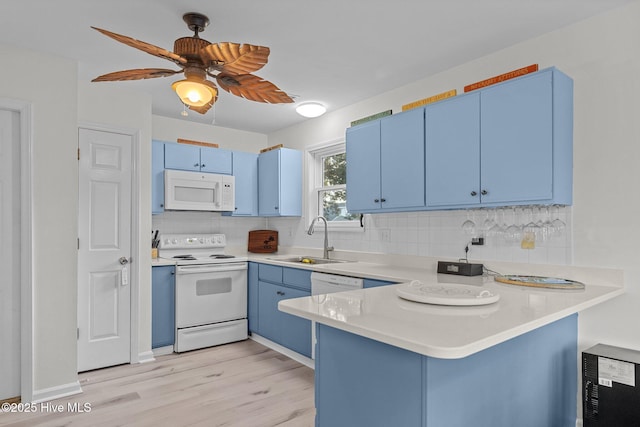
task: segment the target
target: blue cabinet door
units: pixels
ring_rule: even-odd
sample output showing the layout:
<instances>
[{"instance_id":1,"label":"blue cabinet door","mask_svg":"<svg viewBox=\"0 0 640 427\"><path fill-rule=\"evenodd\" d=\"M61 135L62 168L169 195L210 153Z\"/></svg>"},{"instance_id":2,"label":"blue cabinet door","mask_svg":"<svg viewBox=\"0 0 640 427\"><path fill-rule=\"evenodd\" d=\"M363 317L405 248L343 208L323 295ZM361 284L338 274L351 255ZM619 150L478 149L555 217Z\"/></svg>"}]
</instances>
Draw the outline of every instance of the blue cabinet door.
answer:
<instances>
[{"instance_id":1,"label":"blue cabinet door","mask_svg":"<svg viewBox=\"0 0 640 427\"><path fill-rule=\"evenodd\" d=\"M407 209L425 207L425 171L424 108L417 108L412 110L384 118L380 121L380 136L381 196L380 200L382 209Z\"/></svg>"},{"instance_id":2,"label":"blue cabinet door","mask_svg":"<svg viewBox=\"0 0 640 427\"><path fill-rule=\"evenodd\" d=\"M194 171L200 171L200 147L194 145L173 143L165 143L165 168L172 169Z\"/></svg>"},{"instance_id":3,"label":"blue cabinet door","mask_svg":"<svg viewBox=\"0 0 640 427\"><path fill-rule=\"evenodd\" d=\"M259 154L258 163L258 194L259 200L258 207L260 216L275 216L279 215L280 201L279 197L280 193L279 183L280 179L280 159L279 150L273 150Z\"/></svg>"},{"instance_id":4,"label":"blue cabinet door","mask_svg":"<svg viewBox=\"0 0 640 427\"><path fill-rule=\"evenodd\" d=\"M157 266L152 268L152 348L174 345L175 333L175 266Z\"/></svg>"},{"instance_id":5,"label":"blue cabinet door","mask_svg":"<svg viewBox=\"0 0 640 427\"><path fill-rule=\"evenodd\" d=\"M160 141L152 141L152 214L156 214L164 212L164 147L164 143Z\"/></svg>"},{"instance_id":6,"label":"blue cabinet door","mask_svg":"<svg viewBox=\"0 0 640 427\"><path fill-rule=\"evenodd\" d=\"M234 151L232 156L233 162L233 174L235 178L235 201L236 205L232 216L258 216L258 154L244 152Z\"/></svg>"},{"instance_id":7,"label":"blue cabinet door","mask_svg":"<svg viewBox=\"0 0 640 427\"><path fill-rule=\"evenodd\" d=\"M248 317L248 327L249 331L259 333L259 318L258 303L259 299L258 288L258 264L249 261L248 266L248 305L247 309Z\"/></svg>"},{"instance_id":8,"label":"blue cabinet door","mask_svg":"<svg viewBox=\"0 0 640 427\"><path fill-rule=\"evenodd\" d=\"M471 93L427 106L425 110L426 184L426 206L431 207L453 207L462 205L466 206L480 203L480 93Z\"/></svg>"},{"instance_id":9,"label":"blue cabinet door","mask_svg":"<svg viewBox=\"0 0 640 427\"><path fill-rule=\"evenodd\" d=\"M296 150L283 148L279 150L280 154L280 180L279 184L280 190L280 203L279 216L302 216L302 152Z\"/></svg>"},{"instance_id":10,"label":"blue cabinet door","mask_svg":"<svg viewBox=\"0 0 640 427\"><path fill-rule=\"evenodd\" d=\"M349 212L370 212L380 209L381 189L380 126L380 121L374 121L348 128L346 132L346 149L347 169L346 173L347 201L347 208Z\"/></svg>"},{"instance_id":11,"label":"blue cabinet door","mask_svg":"<svg viewBox=\"0 0 640 427\"><path fill-rule=\"evenodd\" d=\"M552 72L547 71L525 77L484 90L481 94L481 139L482 143L481 166L481 185L482 203L512 203L551 200L553 196L553 99Z\"/></svg>"},{"instance_id":12,"label":"blue cabinet door","mask_svg":"<svg viewBox=\"0 0 640 427\"><path fill-rule=\"evenodd\" d=\"M311 358L311 321L282 312L278 310L278 302L285 299L295 298L309 296L311 292L291 288L259 280L258 285L259 298L258 303L258 321L259 327L257 332L262 336L283 346Z\"/></svg>"},{"instance_id":13,"label":"blue cabinet door","mask_svg":"<svg viewBox=\"0 0 640 427\"><path fill-rule=\"evenodd\" d=\"M283 148L281 149L268 151L259 155L258 160L258 204L259 216L300 216L302 212L302 153L297 150Z\"/></svg>"},{"instance_id":14,"label":"blue cabinet door","mask_svg":"<svg viewBox=\"0 0 640 427\"><path fill-rule=\"evenodd\" d=\"M318 323L315 372L316 426L321 427L344 426L356 427L425 426L423 421L426 415L421 411L425 398L422 383L426 374L421 355L386 344L342 331ZM445 422L428 427L454 426Z\"/></svg>"},{"instance_id":15,"label":"blue cabinet door","mask_svg":"<svg viewBox=\"0 0 640 427\"><path fill-rule=\"evenodd\" d=\"M213 173L225 174L232 175L232 152L229 150L214 148L200 147L200 171L204 172Z\"/></svg>"}]
</instances>

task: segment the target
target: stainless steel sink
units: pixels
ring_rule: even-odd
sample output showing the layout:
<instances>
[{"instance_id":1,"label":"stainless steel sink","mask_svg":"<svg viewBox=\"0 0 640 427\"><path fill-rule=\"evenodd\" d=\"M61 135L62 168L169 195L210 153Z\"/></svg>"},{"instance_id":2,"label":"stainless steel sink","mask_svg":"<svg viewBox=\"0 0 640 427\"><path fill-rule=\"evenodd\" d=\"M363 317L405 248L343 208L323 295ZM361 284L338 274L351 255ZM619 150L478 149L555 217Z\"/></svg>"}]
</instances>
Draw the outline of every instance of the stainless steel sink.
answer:
<instances>
[{"instance_id":1,"label":"stainless steel sink","mask_svg":"<svg viewBox=\"0 0 640 427\"><path fill-rule=\"evenodd\" d=\"M315 265L322 264L353 262L346 260L328 259L309 256L295 256L293 257L272 257L267 259L276 261L300 264Z\"/></svg>"}]
</instances>

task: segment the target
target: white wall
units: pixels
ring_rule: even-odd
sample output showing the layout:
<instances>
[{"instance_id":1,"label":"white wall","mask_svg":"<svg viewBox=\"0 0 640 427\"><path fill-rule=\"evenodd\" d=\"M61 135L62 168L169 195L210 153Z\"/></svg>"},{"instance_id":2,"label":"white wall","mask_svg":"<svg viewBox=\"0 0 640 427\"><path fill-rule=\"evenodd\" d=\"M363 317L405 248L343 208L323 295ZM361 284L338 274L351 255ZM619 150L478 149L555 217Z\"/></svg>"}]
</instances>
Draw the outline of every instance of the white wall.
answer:
<instances>
[{"instance_id":1,"label":"white wall","mask_svg":"<svg viewBox=\"0 0 640 427\"><path fill-rule=\"evenodd\" d=\"M32 195L33 227L32 231L33 257L33 285L34 365L33 380L35 392L56 386L73 384L77 380L76 345L76 286L77 187L77 162L76 158L77 138L77 66L74 61L0 44L0 56L6 59L3 64L15 64L0 68L0 96L32 103L33 109Z\"/></svg>"},{"instance_id":2,"label":"white wall","mask_svg":"<svg viewBox=\"0 0 640 427\"><path fill-rule=\"evenodd\" d=\"M253 132L236 130L217 126L191 122L175 118L170 118L159 116L153 116L153 130L152 128L153 139L169 142L176 142L178 138L219 144L220 148L257 153L262 149L266 147L268 139L266 135ZM189 114L198 114L190 111Z\"/></svg>"},{"instance_id":3,"label":"white wall","mask_svg":"<svg viewBox=\"0 0 640 427\"><path fill-rule=\"evenodd\" d=\"M399 112L404 104L454 88L461 92L464 85L534 63L543 68L554 66L574 78L574 205L565 213L574 233L541 256L522 255L524 250L500 246L492 249L472 249L480 256L484 250L489 259L526 261L538 263L566 263L624 269L627 295L580 314L580 347L584 348L598 342L640 349L638 308L640 304L640 268L637 261L640 236L640 199L638 195L640 148L640 53L638 42L640 38L640 1L630 5L525 42L376 97L269 135L269 145L282 143L290 147L302 149L321 142L344 138L344 132L352 120L389 109ZM460 236L453 229L462 222L463 214L441 212L375 216L371 232L349 235L334 243L339 250L342 244L354 249L436 256L454 255ZM269 226L285 230L283 244L321 247L322 236L309 237L304 234L305 220L278 219L269 221ZM406 237L405 244L386 243L373 233L390 229L390 238L397 234Z\"/></svg>"},{"instance_id":4,"label":"white wall","mask_svg":"<svg viewBox=\"0 0 640 427\"><path fill-rule=\"evenodd\" d=\"M138 337L138 348L132 361L136 362L138 357L151 351L151 275L149 236L151 228L151 125L152 121L151 110L151 95L133 92L125 87L110 83L101 83L79 82L78 87L78 125L103 127L107 130L119 131L133 134L137 140L137 150L134 155L139 159L138 168L134 168L134 174L138 174L139 186L138 200L140 215L137 226L138 230L137 240L140 244L137 252L131 255L137 263L139 274L137 282L138 288L138 296L132 298L133 303L137 301L138 319L138 331L132 335Z\"/></svg>"}]
</instances>

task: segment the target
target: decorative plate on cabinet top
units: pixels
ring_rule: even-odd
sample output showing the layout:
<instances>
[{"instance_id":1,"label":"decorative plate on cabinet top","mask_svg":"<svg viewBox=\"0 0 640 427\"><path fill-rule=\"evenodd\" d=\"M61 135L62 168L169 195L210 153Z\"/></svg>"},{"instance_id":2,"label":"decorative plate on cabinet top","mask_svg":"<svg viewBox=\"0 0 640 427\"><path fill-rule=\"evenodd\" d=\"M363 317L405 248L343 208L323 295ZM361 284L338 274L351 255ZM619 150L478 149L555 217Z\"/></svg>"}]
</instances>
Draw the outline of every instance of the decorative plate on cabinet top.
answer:
<instances>
[{"instance_id":1,"label":"decorative plate on cabinet top","mask_svg":"<svg viewBox=\"0 0 640 427\"><path fill-rule=\"evenodd\" d=\"M585 285L583 283L567 279L550 277L536 276L506 275L493 277L496 282L524 286L554 289L575 289L579 290L584 289Z\"/></svg>"},{"instance_id":2,"label":"decorative plate on cabinet top","mask_svg":"<svg viewBox=\"0 0 640 427\"><path fill-rule=\"evenodd\" d=\"M473 306L491 304L500 300L500 295L478 286L459 284L424 284L420 281L414 280L412 282L396 286L396 292L399 297L411 301L429 304L456 306Z\"/></svg>"}]
</instances>

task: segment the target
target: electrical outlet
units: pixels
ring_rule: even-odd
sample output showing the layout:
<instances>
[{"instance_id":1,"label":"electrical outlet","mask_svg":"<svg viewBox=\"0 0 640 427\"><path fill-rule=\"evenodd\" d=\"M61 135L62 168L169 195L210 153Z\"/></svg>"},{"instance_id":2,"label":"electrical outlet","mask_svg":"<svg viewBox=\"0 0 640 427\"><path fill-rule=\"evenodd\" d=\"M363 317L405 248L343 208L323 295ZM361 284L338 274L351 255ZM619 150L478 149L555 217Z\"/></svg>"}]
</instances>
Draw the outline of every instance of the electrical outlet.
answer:
<instances>
[{"instance_id":1,"label":"electrical outlet","mask_svg":"<svg viewBox=\"0 0 640 427\"><path fill-rule=\"evenodd\" d=\"M381 241L390 241L390 230L388 229L385 229L381 230Z\"/></svg>"},{"instance_id":2,"label":"electrical outlet","mask_svg":"<svg viewBox=\"0 0 640 427\"><path fill-rule=\"evenodd\" d=\"M474 237L473 239L472 237L471 244L474 245L484 245L484 238L482 237Z\"/></svg>"}]
</instances>

